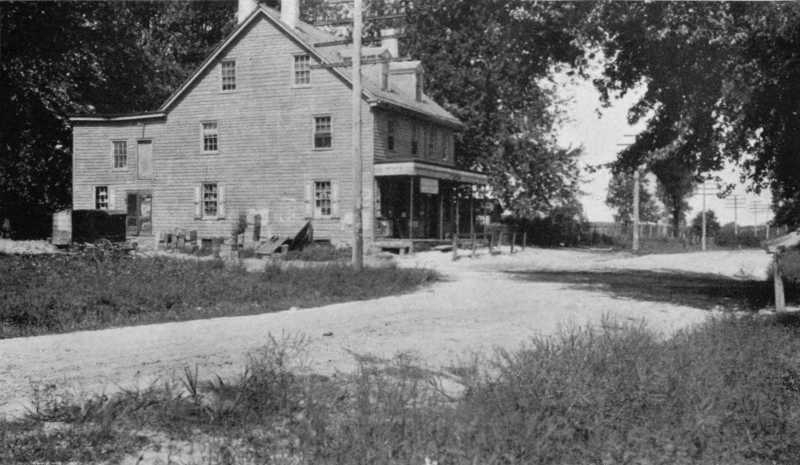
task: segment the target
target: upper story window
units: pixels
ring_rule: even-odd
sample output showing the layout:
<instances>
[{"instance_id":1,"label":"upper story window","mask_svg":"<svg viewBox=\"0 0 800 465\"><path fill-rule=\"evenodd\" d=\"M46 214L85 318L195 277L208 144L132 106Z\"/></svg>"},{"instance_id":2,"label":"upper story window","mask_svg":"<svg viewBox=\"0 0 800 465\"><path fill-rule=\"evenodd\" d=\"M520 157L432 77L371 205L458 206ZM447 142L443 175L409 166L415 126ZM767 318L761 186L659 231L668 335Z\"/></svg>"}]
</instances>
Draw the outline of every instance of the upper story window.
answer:
<instances>
[{"instance_id":1,"label":"upper story window","mask_svg":"<svg viewBox=\"0 0 800 465\"><path fill-rule=\"evenodd\" d=\"M109 199L108 186L95 186L95 199L96 209L101 210L107 210L109 207Z\"/></svg>"},{"instance_id":2,"label":"upper story window","mask_svg":"<svg viewBox=\"0 0 800 465\"><path fill-rule=\"evenodd\" d=\"M412 127L411 150L411 154L414 155L418 154L419 148L419 129L417 123L412 123Z\"/></svg>"},{"instance_id":3,"label":"upper story window","mask_svg":"<svg viewBox=\"0 0 800 465\"><path fill-rule=\"evenodd\" d=\"M127 141L113 141L113 167L116 169L127 168Z\"/></svg>"},{"instance_id":4,"label":"upper story window","mask_svg":"<svg viewBox=\"0 0 800 465\"><path fill-rule=\"evenodd\" d=\"M387 122L387 150L391 151L395 151L395 121L390 118Z\"/></svg>"},{"instance_id":5,"label":"upper story window","mask_svg":"<svg viewBox=\"0 0 800 465\"><path fill-rule=\"evenodd\" d=\"M444 130L440 131L441 138L440 141L440 147L441 157L444 161L448 159L448 144L449 140L448 136L448 132Z\"/></svg>"},{"instance_id":6,"label":"upper story window","mask_svg":"<svg viewBox=\"0 0 800 465\"><path fill-rule=\"evenodd\" d=\"M332 131L331 116L319 116L314 118L314 148L319 149L332 148Z\"/></svg>"},{"instance_id":7,"label":"upper story window","mask_svg":"<svg viewBox=\"0 0 800 465\"><path fill-rule=\"evenodd\" d=\"M202 129L203 152L210 153L218 152L218 125L216 121L211 121L207 122L202 122Z\"/></svg>"},{"instance_id":8,"label":"upper story window","mask_svg":"<svg viewBox=\"0 0 800 465\"><path fill-rule=\"evenodd\" d=\"M236 61L231 59L221 61L221 73L222 89L223 91L236 89Z\"/></svg>"},{"instance_id":9,"label":"upper story window","mask_svg":"<svg viewBox=\"0 0 800 465\"><path fill-rule=\"evenodd\" d=\"M427 133L427 149L426 153L429 157L433 157L435 152L434 153L434 148L435 140L437 133L435 128L429 126Z\"/></svg>"},{"instance_id":10,"label":"upper story window","mask_svg":"<svg viewBox=\"0 0 800 465\"><path fill-rule=\"evenodd\" d=\"M293 81L296 86L310 85L311 81L311 63L310 56L306 54L301 55L294 55L294 79Z\"/></svg>"}]
</instances>

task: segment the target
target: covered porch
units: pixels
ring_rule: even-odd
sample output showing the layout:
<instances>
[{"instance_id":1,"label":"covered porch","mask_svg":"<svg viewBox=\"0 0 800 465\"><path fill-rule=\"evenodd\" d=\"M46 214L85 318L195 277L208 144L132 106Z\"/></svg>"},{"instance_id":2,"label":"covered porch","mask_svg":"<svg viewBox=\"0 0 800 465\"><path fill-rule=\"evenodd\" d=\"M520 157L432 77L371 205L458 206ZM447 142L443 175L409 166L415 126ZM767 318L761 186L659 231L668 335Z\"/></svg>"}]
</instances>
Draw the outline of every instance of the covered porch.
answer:
<instances>
[{"instance_id":1,"label":"covered porch","mask_svg":"<svg viewBox=\"0 0 800 465\"><path fill-rule=\"evenodd\" d=\"M375 223L374 238L376 247L399 248L398 243L402 245L411 242L435 242L447 240L454 235L469 234L476 232L476 219L479 202L473 198L473 186L487 184L487 175L422 161L381 162L375 165Z\"/></svg>"}]
</instances>

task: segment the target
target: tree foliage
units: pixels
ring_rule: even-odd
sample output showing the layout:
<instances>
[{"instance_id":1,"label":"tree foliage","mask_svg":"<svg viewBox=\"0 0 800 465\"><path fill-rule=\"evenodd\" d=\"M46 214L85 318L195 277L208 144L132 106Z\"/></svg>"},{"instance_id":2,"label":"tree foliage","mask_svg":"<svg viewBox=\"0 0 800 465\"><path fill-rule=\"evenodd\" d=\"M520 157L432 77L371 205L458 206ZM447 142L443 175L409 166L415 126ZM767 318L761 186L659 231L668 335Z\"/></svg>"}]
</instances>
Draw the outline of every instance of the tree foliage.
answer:
<instances>
[{"instance_id":1,"label":"tree foliage","mask_svg":"<svg viewBox=\"0 0 800 465\"><path fill-rule=\"evenodd\" d=\"M587 38L602 47L609 60L597 85L606 100L644 83L648 89L628 115L631 122L649 116L647 127L632 146L620 155L619 164L633 167L645 161L674 160L696 176L722 167L725 160L739 163L753 190L771 187L778 223L800 225L800 178L794 174L800 171L797 154L800 147L800 122L797 117L798 103L796 96L800 88L800 4L787 2L605 2L597 6L585 31Z\"/></svg>"},{"instance_id":2,"label":"tree foliage","mask_svg":"<svg viewBox=\"0 0 800 465\"><path fill-rule=\"evenodd\" d=\"M621 223L627 225L631 224L633 215L633 192L634 180L633 171L614 173L609 183L606 200L606 204L617 211L614 218L617 223ZM661 215L660 209L649 189L649 182L646 176L642 175L639 182L639 217L641 221L648 222L656 222L660 219Z\"/></svg>"},{"instance_id":3,"label":"tree foliage","mask_svg":"<svg viewBox=\"0 0 800 465\"><path fill-rule=\"evenodd\" d=\"M706 210L706 233L707 237L714 237L722 228L713 210ZM691 220L691 227L692 233L698 236L702 236L702 218L703 212L701 211Z\"/></svg>"},{"instance_id":4,"label":"tree foliage","mask_svg":"<svg viewBox=\"0 0 800 465\"><path fill-rule=\"evenodd\" d=\"M0 204L0 214L14 216L32 210L51 211L71 204L71 130L67 115L91 112L128 112L154 109L204 59L207 54L232 27L235 2L15 2L0 5L0 109Z\"/></svg>"},{"instance_id":5,"label":"tree foliage","mask_svg":"<svg viewBox=\"0 0 800 465\"><path fill-rule=\"evenodd\" d=\"M463 121L467 125L455 143L462 167L482 170L489 175L492 190L507 208L520 215L543 214L557 206L569 204L577 193L578 175L576 160L579 150L558 148L553 137L553 129L558 117L554 92L541 82L559 64L571 64L583 57L583 48L573 40L577 19L589 9L588 5L544 2L533 3L521 0L431 0L423 2L406 2L405 52L421 60L426 71L426 92Z\"/></svg>"}]
</instances>

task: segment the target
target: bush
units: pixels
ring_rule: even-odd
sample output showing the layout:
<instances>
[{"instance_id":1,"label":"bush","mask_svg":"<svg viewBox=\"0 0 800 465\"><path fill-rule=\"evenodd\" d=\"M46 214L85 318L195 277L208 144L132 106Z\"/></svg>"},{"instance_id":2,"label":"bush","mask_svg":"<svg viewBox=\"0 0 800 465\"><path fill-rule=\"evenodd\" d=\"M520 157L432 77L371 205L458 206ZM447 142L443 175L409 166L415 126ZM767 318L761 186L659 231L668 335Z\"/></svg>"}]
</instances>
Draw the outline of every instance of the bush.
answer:
<instances>
[{"instance_id":1,"label":"bush","mask_svg":"<svg viewBox=\"0 0 800 465\"><path fill-rule=\"evenodd\" d=\"M756 236L752 229L740 229L736 235L733 223L728 223L721 228L717 233L714 239L716 245L722 247L732 247L759 248L763 239Z\"/></svg>"}]
</instances>

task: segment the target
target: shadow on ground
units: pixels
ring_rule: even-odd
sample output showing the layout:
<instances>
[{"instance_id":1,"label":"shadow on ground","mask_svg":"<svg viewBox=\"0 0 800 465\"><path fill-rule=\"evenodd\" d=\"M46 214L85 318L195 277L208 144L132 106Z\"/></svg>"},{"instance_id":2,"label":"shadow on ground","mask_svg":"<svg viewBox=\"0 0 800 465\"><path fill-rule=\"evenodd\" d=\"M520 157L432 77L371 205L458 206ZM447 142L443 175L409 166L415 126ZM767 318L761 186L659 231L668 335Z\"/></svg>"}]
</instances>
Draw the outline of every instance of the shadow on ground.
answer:
<instances>
[{"instance_id":1,"label":"shadow on ground","mask_svg":"<svg viewBox=\"0 0 800 465\"><path fill-rule=\"evenodd\" d=\"M754 311L774 305L773 286L771 281L738 280L717 275L709 274L646 271L642 270L623 270L603 272L541 272L509 272L520 279L537 282L563 283L575 289L606 292L617 298L627 298L642 301L663 302L709 310L717 308L727 311ZM787 304L800 304L800 290L795 286L787 286L786 291Z\"/></svg>"}]
</instances>

